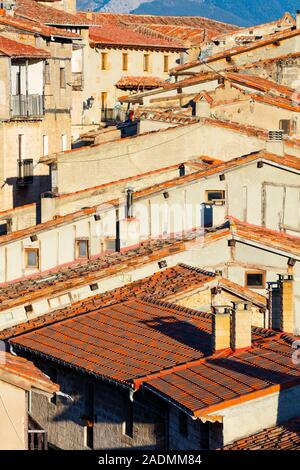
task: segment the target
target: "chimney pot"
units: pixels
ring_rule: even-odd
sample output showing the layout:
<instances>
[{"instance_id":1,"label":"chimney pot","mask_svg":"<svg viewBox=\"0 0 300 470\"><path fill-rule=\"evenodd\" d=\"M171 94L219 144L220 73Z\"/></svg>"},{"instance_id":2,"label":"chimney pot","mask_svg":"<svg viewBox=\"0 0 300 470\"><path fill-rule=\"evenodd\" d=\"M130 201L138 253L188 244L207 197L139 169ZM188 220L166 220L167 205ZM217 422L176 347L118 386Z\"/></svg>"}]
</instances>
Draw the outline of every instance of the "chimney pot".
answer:
<instances>
[{"instance_id":1,"label":"chimney pot","mask_svg":"<svg viewBox=\"0 0 300 470\"><path fill-rule=\"evenodd\" d=\"M243 349L251 346L251 337L252 315L250 308L251 304L243 302L234 302L234 307L232 315L231 340L231 349L236 350Z\"/></svg>"},{"instance_id":2,"label":"chimney pot","mask_svg":"<svg viewBox=\"0 0 300 470\"><path fill-rule=\"evenodd\" d=\"M230 327L231 321L230 308L215 307L213 308L212 325L212 353L223 350L230 348ZM224 310L223 314L220 310Z\"/></svg>"}]
</instances>

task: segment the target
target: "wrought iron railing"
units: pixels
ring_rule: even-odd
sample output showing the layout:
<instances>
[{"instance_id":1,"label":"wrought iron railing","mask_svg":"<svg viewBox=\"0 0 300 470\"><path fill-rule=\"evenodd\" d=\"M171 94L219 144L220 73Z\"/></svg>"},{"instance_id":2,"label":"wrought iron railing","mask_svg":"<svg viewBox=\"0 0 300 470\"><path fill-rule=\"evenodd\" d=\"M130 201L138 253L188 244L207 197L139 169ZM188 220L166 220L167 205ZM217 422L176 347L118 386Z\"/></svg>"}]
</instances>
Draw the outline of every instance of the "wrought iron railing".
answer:
<instances>
[{"instance_id":1,"label":"wrought iron railing","mask_svg":"<svg viewBox=\"0 0 300 470\"><path fill-rule=\"evenodd\" d=\"M29 429L28 430L28 450L47 450L48 448L48 440L47 431L45 431L29 414L28 425Z\"/></svg>"},{"instance_id":2,"label":"wrought iron railing","mask_svg":"<svg viewBox=\"0 0 300 470\"><path fill-rule=\"evenodd\" d=\"M39 117L44 115L44 96L36 94L28 95L21 94L19 95L12 95L11 100L11 109L12 117Z\"/></svg>"},{"instance_id":3,"label":"wrought iron railing","mask_svg":"<svg viewBox=\"0 0 300 470\"><path fill-rule=\"evenodd\" d=\"M128 113L127 111L123 109L113 108L106 108L101 110L101 121L104 122L110 121L121 122L125 122L128 118Z\"/></svg>"}]
</instances>

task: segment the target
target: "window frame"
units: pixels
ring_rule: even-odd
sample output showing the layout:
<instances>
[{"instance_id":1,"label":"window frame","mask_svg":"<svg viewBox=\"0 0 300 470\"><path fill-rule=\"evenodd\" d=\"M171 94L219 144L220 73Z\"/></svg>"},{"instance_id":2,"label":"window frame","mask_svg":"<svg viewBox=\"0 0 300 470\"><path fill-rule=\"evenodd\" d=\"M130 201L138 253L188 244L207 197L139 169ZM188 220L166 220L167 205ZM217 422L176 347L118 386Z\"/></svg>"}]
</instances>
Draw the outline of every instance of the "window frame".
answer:
<instances>
[{"instance_id":1,"label":"window frame","mask_svg":"<svg viewBox=\"0 0 300 470\"><path fill-rule=\"evenodd\" d=\"M60 66L59 71L60 87L60 89L66 89L66 70L65 66Z\"/></svg>"},{"instance_id":2,"label":"window frame","mask_svg":"<svg viewBox=\"0 0 300 470\"><path fill-rule=\"evenodd\" d=\"M266 285L266 271L260 270L247 270L249 271L245 271L245 275L244 284L246 288L253 289L265 289ZM262 283L259 285L249 285L248 282L248 275L261 275L262 277Z\"/></svg>"},{"instance_id":3,"label":"window frame","mask_svg":"<svg viewBox=\"0 0 300 470\"><path fill-rule=\"evenodd\" d=\"M75 242L75 255L76 259L89 259L90 256L89 251L89 239L87 238L77 238ZM80 245L81 243L85 243L86 245L86 256L81 256L80 253Z\"/></svg>"},{"instance_id":4,"label":"window frame","mask_svg":"<svg viewBox=\"0 0 300 470\"><path fill-rule=\"evenodd\" d=\"M224 202L225 202L226 194L225 190L215 189L217 190L205 190L205 199L207 203ZM223 197L219 199L209 199L209 193L222 193L222 195Z\"/></svg>"},{"instance_id":5,"label":"window frame","mask_svg":"<svg viewBox=\"0 0 300 470\"><path fill-rule=\"evenodd\" d=\"M169 60L170 56L168 55L164 55L163 62L164 60L163 66L164 64L163 70L165 73L169 72Z\"/></svg>"},{"instance_id":6,"label":"window frame","mask_svg":"<svg viewBox=\"0 0 300 470\"><path fill-rule=\"evenodd\" d=\"M109 56L108 57L108 52L101 52L101 70L104 71L108 70L109 68L109 64L108 60Z\"/></svg>"},{"instance_id":7,"label":"window frame","mask_svg":"<svg viewBox=\"0 0 300 470\"><path fill-rule=\"evenodd\" d=\"M122 71L128 71L128 62L129 56L128 52L123 52L122 55Z\"/></svg>"},{"instance_id":8,"label":"window frame","mask_svg":"<svg viewBox=\"0 0 300 470\"><path fill-rule=\"evenodd\" d=\"M150 55L149 53L145 53L143 56L143 71L145 72L149 72L150 70Z\"/></svg>"},{"instance_id":9,"label":"window frame","mask_svg":"<svg viewBox=\"0 0 300 470\"><path fill-rule=\"evenodd\" d=\"M28 269L39 269L40 261L40 249L37 247L27 247L24 249L25 261L25 268ZM29 252L33 252L36 253L36 264L34 265L29 264L28 261L29 260L28 255Z\"/></svg>"}]
</instances>

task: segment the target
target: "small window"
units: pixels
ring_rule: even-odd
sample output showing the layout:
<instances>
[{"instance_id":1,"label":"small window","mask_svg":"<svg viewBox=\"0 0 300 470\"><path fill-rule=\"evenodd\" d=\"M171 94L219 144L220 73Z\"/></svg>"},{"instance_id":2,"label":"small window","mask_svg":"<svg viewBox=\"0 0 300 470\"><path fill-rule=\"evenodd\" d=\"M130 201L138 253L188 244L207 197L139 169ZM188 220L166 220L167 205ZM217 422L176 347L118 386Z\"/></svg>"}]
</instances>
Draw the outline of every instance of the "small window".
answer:
<instances>
[{"instance_id":1,"label":"small window","mask_svg":"<svg viewBox=\"0 0 300 470\"><path fill-rule=\"evenodd\" d=\"M60 88L64 89L65 87L66 89L66 78L65 67L60 67Z\"/></svg>"},{"instance_id":2,"label":"small window","mask_svg":"<svg viewBox=\"0 0 300 470\"><path fill-rule=\"evenodd\" d=\"M77 240L76 243L76 257L79 258L88 258L89 254L89 244L88 240Z\"/></svg>"},{"instance_id":3,"label":"small window","mask_svg":"<svg viewBox=\"0 0 300 470\"><path fill-rule=\"evenodd\" d=\"M50 65L49 61L46 61L45 64L45 84L48 85L51 83L50 74Z\"/></svg>"},{"instance_id":4,"label":"small window","mask_svg":"<svg viewBox=\"0 0 300 470\"><path fill-rule=\"evenodd\" d=\"M206 191L206 201L209 202L224 201L225 199L225 191L221 190L210 190Z\"/></svg>"},{"instance_id":5,"label":"small window","mask_svg":"<svg viewBox=\"0 0 300 470\"><path fill-rule=\"evenodd\" d=\"M279 121L279 129L282 130L284 135L289 135L291 131L291 121L286 119L283 119Z\"/></svg>"},{"instance_id":6,"label":"small window","mask_svg":"<svg viewBox=\"0 0 300 470\"><path fill-rule=\"evenodd\" d=\"M143 63L143 70L146 72L148 72L150 67L150 58L149 54L144 54Z\"/></svg>"},{"instance_id":7,"label":"small window","mask_svg":"<svg viewBox=\"0 0 300 470\"><path fill-rule=\"evenodd\" d=\"M101 55L101 70L108 70L108 53L104 52L102 52Z\"/></svg>"},{"instance_id":8,"label":"small window","mask_svg":"<svg viewBox=\"0 0 300 470\"><path fill-rule=\"evenodd\" d=\"M39 266L39 249L37 248L26 248L25 251L25 267L28 268L38 268Z\"/></svg>"},{"instance_id":9,"label":"small window","mask_svg":"<svg viewBox=\"0 0 300 470\"><path fill-rule=\"evenodd\" d=\"M123 71L127 71L128 69L128 53L123 53L122 58L122 69Z\"/></svg>"},{"instance_id":10,"label":"small window","mask_svg":"<svg viewBox=\"0 0 300 470\"><path fill-rule=\"evenodd\" d=\"M107 103L108 93L106 92L101 92L101 109L103 110L107 109Z\"/></svg>"},{"instance_id":11,"label":"small window","mask_svg":"<svg viewBox=\"0 0 300 470\"><path fill-rule=\"evenodd\" d=\"M164 57L164 72L168 72L169 70L169 57L170 56L166 55Z\"/></svg>"},{"instance_id":12,"label":"small window","mask_svg":"<svg viewBox=\"0 0 300 470\"><path fill-rule=\"evenodd\" d=\"M246 272L245 275L245 286L251 288L265 288L265 272L260 271L258 272Z\"/></svg>"},{"instance_id":13,"label":"small window","mask_svg":"<svg viewBox=\"0 0 300 470\"><path fill-rule=\"evenodd\" d=\"M188 436L188 419L187 415L183 412L179 412L178 418L179 422L179 433L183 436Z\"/></svg>"}]
</instances>

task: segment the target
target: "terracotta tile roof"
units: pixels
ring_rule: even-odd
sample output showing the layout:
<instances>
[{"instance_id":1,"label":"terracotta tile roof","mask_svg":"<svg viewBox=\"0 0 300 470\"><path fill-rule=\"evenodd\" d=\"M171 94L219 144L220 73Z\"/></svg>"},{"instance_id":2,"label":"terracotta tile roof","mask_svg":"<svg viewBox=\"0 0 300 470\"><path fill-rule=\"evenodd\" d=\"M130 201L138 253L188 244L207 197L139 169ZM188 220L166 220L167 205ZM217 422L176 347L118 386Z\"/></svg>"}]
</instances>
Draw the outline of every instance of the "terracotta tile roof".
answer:
<instances>
[{"instance_id":1,"label":"terracotta tile roof","mask_svg":"<svg viewBox=\"0 0 300 470\"><path fill-rule=\"evenodd\" d=\"M230 217L231 225L231 230L233 234L233 238L240 238L255 242L261 245L263 245L287 252L292 253L297 256L300 256L300 237L290 235L263 227L250 224L239 220L233 217Z\"/></svg>"},{"instance_id":2,"label":"terracotta tile roof","mask_svg":"<svg viewBox=\"0 0 300 470\"><path fill-rule=\"evenodd\" d=\"M31 362L23 358L1 351L0 354L0 381L3 380L26 390L30 390L31 388L41 390L45 392L52 393L59 391L59 386L55 384Z\"/></svg>"},{"instance_id":3,"label":"terracotta tile roof","mask_svg":"<svg viewBox=\"0 0 300 470\"><path fill-rule=\"evenodd\" d=\"M151 89L165 86L165 81L158 77L148 76L123 76L116 84L115 86L120 89L127 90L131 89L138 90Z\"/></svg>"},{"instance_id":4,"label":"terracotta tile roof","mask_svg":"<svg viewBox=\"0 0 300 470\"><path fill-rule=\"evenodd\" d=\"M211 321L207 314L191 316L185 309L181 311L139 300L132 300L95 310L74 318L62 321L32 332L23 335L11 340L11 344L25 347L56 359L70 365L84 369L99 376L108 377L120 382L128 382L133 379L171 368L177 365L197 359L209 354L210 350L210 337Z\"/></svg>"},{"instance_id":5,"label":"terracotta tile roof","mask_svg":"<svg viewBox=\"0 0 300 470\"><path fill-rule=\"evenodd\" d=\"M135 268L157 261L169 256L185 251L199 241L203 242L203 232L195 232L187 233L185 237L145 242L136 248L129 249L121 253L116 252L105 255L98 256L89 260L71 263L64 266L60 266L50 271L34 275L12 282L1 284L0 311L35 301L41 298L54 296L62 292L71 290L117 274L123 274L131 271ZM211 281L212 273L208 274L202 270L194 270L180 265L163 272L158 276L151 277L130 285L129 292L138 292L142 285L143 291L151 295L152 291L147 289L152 286L153 278L158 283L155 292L157 296L159 291L165 296L174 291L187 288L185 278L190 287ZM229 228L226 226L218 231L222 235L230 235ZM210 231L205 237L208 244L210 240L210 235L215 231ZM123 290L115 292L119 300L119 293L126 294ZM174 282L174 286L169 285L169 278ZM164 286L164 291L159 290L161 285ZM102 293L99 298L103 299ZM178 277L178 286L176 283Z\"/></svg>"},{"instance_id":6,"label":"terracotta tile roof","mask_svg":"<svg viewBox=\"0 0 300 470\"><path fill-rule=\"evenodd\" d=\"M190 112L184 109L180 108L177 110L169 110L145 108L139 107L134 113L135 119L145 120L159 121L169 123L187 124L199 122L199 118L195 116L192 116Z\"/></svg>"},{"instance_id":7,"label":"terracotta tile roof","mask_svg":"<svg viewBox=\"0 0 300 470\"><path fill-rule=\"evenodd\" d=\"M287 86L279 84L277 82L257 76L258 75L242 73L226 72L223 77L240 85L248 86L255 89L266 93L271 92L277 95L285 97L290 99L294 99L297 92L296 90Z\"/></svg>"},{"instance_id":8,"label":"terracotta tile roof","mask_svg":"<svg viewBox=\"0 0 300 470\"><path fill-rule=\"evenodd\" d=\"M250 289L240 285L230 280L225 278L218 279L218 285L226 291L228 291L244 300L251 302L256 306L265 307L267 306L267 298Z\"/></svg>"},{"instance_id":9,"label":"terracotta tile roof","mask_svg":"<svg viewBox=\"0 0 300 470\"><path fill-rule=\"evenodd\" d=\"M244 450L279 450L283 451L288 450L300 450L300 418L296 418L279 425L268 428L262 431L236 441L231 444L225 446L222 450L230 450L235 451Z\"/></svg>"},{"instance_id":10,"label":"terracotta tile roof","mask_svg":"<svg viewBox=\"0 0 300 470\"><path fill-rule=\"evenodd\" d=\"M291 344L295 338L269 330L252 328L252 345L246 350L234 352L230 350L211 355L211 315L159 301L146 298L131 300L100 309L95 309L79 316L61 321L11 339L10 342L17 351L25 349L65 365L77 368L86 372L127 384L137 389L141 386L148 388L166 398L170 399L177 405L196 417L204 416L210 413L292 387L300 384L298 367L291 362Z\"/></svg>"},{"instance_id":11,"label":"terracotta tile roof","mask_svg":"<svg viewBox=\"0 0 300 470\"><path fill-rule=\"evenodd\" d=\"M275 42L284 40L300 35L300 30L293 28L288 30L266 36L263 38L246 45L234 47L230 49L214 54L210 56L181 65L174 68L169 72L174 73L172 74L182 71L198 66L202 64L210 63L218 60L225 59L232 56L248 52L252 50L266 46Z\"/></svg>"},{"instance_id":12,"label":"terracotta tile roof","mask_svg":"<svg viewBox=\"0 0 300 470\"><path fill-rule=\"evenodd\" d=\"M212 72L208 72L206 73L202 73L190 78L173 83L165 83L164 87L156 90L146 92L131 96L123 96L119 98L120 101L125 102L135 101L139 98L147 97L173 90L180 89L212 81L218 80L219 74Z\"/></svg>"},{"instance_id":13,"label":"terracotta tile roof","mask_svg":"<svg viewBox=\"0 0 300 470\"><path fill-rule=\"evenodd\" d=\"M158 393L163 397L167 397L193 415L197 417L205 416L210 413L214 413L227 407L236 405L292 387L300 384L299 368L291 362L291 339L279 334L274 334L269 337L253 342L251 347L245 351L220 355L217 357L211 356L189 365L185 365L170 373L163 371L159 374L133 381L137 387L141 385Z\"/></svg>"},{"instance_id":14,"label":"terracotta tile roof","mask_svg":"<svg viewBox=\"0 0 300 470\"><path fill-rule=\"evenodd\" d=\"M206 168L202 168L200 171L178 178L167 181L135 192L135 200L140 199L175 186L184 185L199 178L203 178L226 171L230 171L236 167L256 161L256 160L275 165L280 167L293 169L299 171L299 158L289 155L282 157L264 152L257 152L225 162L217 163L210 165ZM106 209L108 204L113 205L120 205L119 198L113 200L68 214L32 227L17 231L11 233L0 237L0 245L8 242L12 240L16 240L31 235L33 232L37 234L43 230L53 228L87 216ZM203 122L216 126L227 128L236 131L245 133L248 135L254 135L265 140L267 136L267 131L224 121L214 120L207 117Z\"/></svg>"},{"instance_id":15,"label":"terracotta tile roof","mask_svg":"<svg viewBox=\"0 0 300 470\"><path fill-rule=\"evenodd\" d=\"M263 96L255 94L251 95L254 100L263 103L273 106L285 109L296 112L300 112L300 108L299 97L297 92L295 92L295 100L297 99L297 101L294 101L283 97L263 95L265 96Z\"/></svg>"},{"instance_id":16,"label":"terracotta tile roof","mask_svg":"<svg viewBox=\"0 0 300 470\"><path fill-rule=\"evenodd\" d=\"M29 45L15 41L3 36L0 36L0 54L10 57L17 58L41 58L41 59L50 57L50 53L42 49L39 49L30 45Z\"/></svg>"},{"instance_id":17,"label":"terracotta tile roof","mask_svg":"<svg viewBox=\"0 0 300 470\"><path fill-rule=\"evenodd\" d=\"M86 27L91 23L86 19L77 17L77 15L72 14L60 9L46 5L40 3L34 0L16 0L15 16L37 21L48 25L69 26L82 26Z\"/></svg>"},{"instance_id":18,"label":"terracotta tile roof","mask_svg":"<svg viewBox=\"0 0 300 470\"><path fill-rule=\"evenodd\" d=\"M149 26L155 25L185 27L189 27L199 29L205 29L220 33L225 31L229 32L238 30L237 26L207 18L198 16L170 16L148 15L121 14L113 13L89 12L78 12L77 15L83 19L87 19L94 24L103 24L103 22L116 23L126 23L143 24Z\"/></svg>"},{"instance_id":19,"label":"terracotta tile roof","mask_svg":"<svg viewBox=\"0 0 300 470\"><path fill-rule=\"evenodd\" d=\"M66 30L48 26L45 25L36 21L32 21L28 19L18 18L19 17L0 16L0 26L8 26L21 31L27 31L40 34L42 36L48 37L52 36L62 38L70 38L79 39L80 37L79 35Z\"/></svg>"},{"instance_id":20,"label":"terracotta tile roof","mask_svg":"<svg viewBox=\"0 0 300 470\"><path fill-rule=\"evenodd\" d=\"M288 12L285 12L283 16L271 22L269 22L257 25L240 28L237 30L232 32L234 33L236 32L240 34L247 33L250 31L248 30L254 30L264 28L269 26L270 27L274 26L275 27L282 27L285 29L291 28L291 26L296 26L296 22L292 15ZM226 33L215 37L214 39L220 40L224 39L228 36L228 32L226 35ZM245 37L249 37L248 35Z\"/></svg>"},{"instance_id":21,"label":"terracotta tile roof","mask_svg":"<svg viewBox=\"0 0 300 470\"><path fill-rule=\"evenodd\" d=\"M151 30L162 34L168 37L178 39L183 42L192 46L199 46L209 37L215 34L213 31L208 31L202 28L198 28L189 26L180 25L173 25L151 24L147 24L146 28L151 31Z\"/></svg>"},{"instance_id":22,"label":"terracotta tile roof","mask_svg":"<svg viewBox=\"0 0 300 470\"><path fill-rule=\"evenodd\" d=\"M121 46L145 48L153 48L179 50L183 50L187 48L182 42L169 38L163 38L158 35L152 34L147 34L116 24L113 25L104 23L103 25L95 27L91 27L89 31L90 42L91 46L95 46L99 44L110 46Z\"/></svg>"}]
</instances>

